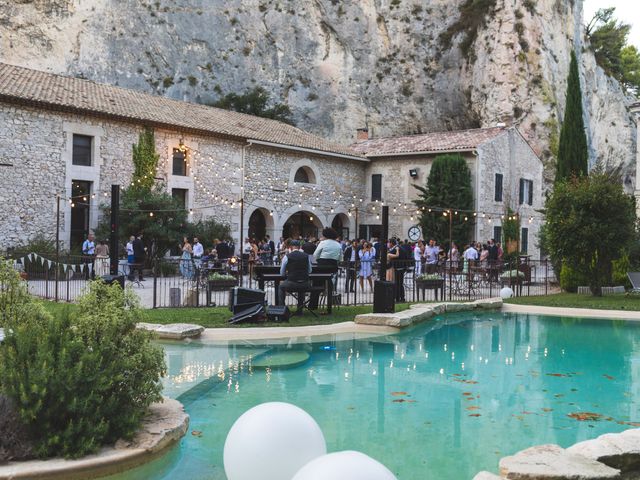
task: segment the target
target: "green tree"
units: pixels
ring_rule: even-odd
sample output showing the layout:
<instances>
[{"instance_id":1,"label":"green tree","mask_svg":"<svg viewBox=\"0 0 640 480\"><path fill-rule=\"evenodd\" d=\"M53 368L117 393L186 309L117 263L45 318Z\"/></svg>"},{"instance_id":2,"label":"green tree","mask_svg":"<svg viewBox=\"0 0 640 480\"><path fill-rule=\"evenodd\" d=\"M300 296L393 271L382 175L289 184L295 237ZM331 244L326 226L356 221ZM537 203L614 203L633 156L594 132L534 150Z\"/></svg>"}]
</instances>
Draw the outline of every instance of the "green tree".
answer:
<instances>
[{"instance_id":1,"label":"green tree","mask_svg":"<svg viewBox=\"0 0 640 480\"><path fill-rule=\"evenodd\" d=\"M134 170L133 174L131 187L147 191L151 190L154 186L157 166L159 158L159 154L155 151L155 137L153 129L149 128L145 128L139 135L139 140L137 145L132 145Z\"/></svg>"},{"instance_id":2,"label":"green tree","mask_svg":"<svg viewBox=\"0 0 640 480\"><path fill-rule=\"evenodd\" d=\"M623 74L622 79L622 84L636 96L640 95L640 53L636 47L632 45L628 45L621 50L621 65Z\"/></svg>"},{"instance_id":3,"label":"green tree","mask_svg":"<svg viewBox=\"0 0 640 480\"><path fill-rule=\"evenodd\" d=\"M432 237L440 241L448 241L450 221L449 216L445 216L442 211L428 210L431 209L450 209L453 214L452 220L452 240L461 245L469 240L471 225L470 220L464 221L465 213L454 214L457 210L468 211L473 208L473 196L471 184L471 175L465 159L459 155L454 155L439 155L434 159L427 182L425 187L414 185L421 193L419 198L414 202L421 212L419 221L425 238Z\"/></svg>"},{"instance_id":4,"label":"green tree","mask_svg":"<svg viewBox=\"0 0 640 480\"><path fill-rule=\"evenodd\" d=\"M626 88L637 96L640 90L640 56L636 47L628 44L628 37L631 29L631 25L618 21L615 17L615 8L599 9L586 27L586 32L588 37L598 65L604 70L606 74L618 80Z\"/></svg>"},{"instance_id":5,"label":"green tree","mask_svg":"<svg viewBox=\"0 0 640 480\"><path fill-rule=\"evenodd\" d=\"M597 63L609 75L619 79L622 75L621 60L621 51L626 45L631 26L617 21L614 16L615 12L615 8L599 9L587 27L586 31L590 41Z\"/></svg>"},{"instance_id":6,"label":"green tree","mask_svg":"<svg viewBox=\"0 0 640 480\"><path fill-rule=\"evenodd\" d=\"M243 94L230 93L224 96L217 101L211 104L211 106L248 114L261 117L274 119L286 123L293 125L292 113L288 105L281 103L274 103L270 101L269 95L263 87L256 87Z\"/></svg>"},{"instance_id":7,"label":"green tree","mask_svg":"<svg viewBox=\"0 0 640 480\"><path fill-rule=\"evenodd\" d=\"M121 244L125 243L131 235L143 234L143 242L148 249L147 254L148 259L158 258L163 256L169 250L181 242L183 236L187 235L188 221L189 214L177 200L165 192L157 190L147 190L131 187L122 193L120 205L120 216L119 239ZM110 208L105 206L100 224L96 230L97 238L107 238L110 231Z\"/></svg>"},{"instance_id":8,"label":"green tree","mask_svg":"<svg viewBox=\"0 0 640 480\"><path fill-rule=\"evenodd\" d=\"M557 164L556 181L566 179L574 175L579 176L588 174L588 150L583 117L581 89L576 56L572 50L567 87L565 112L560 137Z\"/></svg>"},{"instance_id":9,"label":"green tree","mask_svg":"<svg viewBox=\"0 0 640 480\"><path fill-rule=\"evenodd\" d=\"M601 295L601 287L611 281L612 269L612 262L619 259L625 254L625 250L634 237L635 218L635 203L633 198L625 194L620 179L612 175L597 171L588 176L574 177L557 182L546 203L546 243L552 258L562 259L563 270L567 267L582 278L588 278L591 290L594 295Z\"/></svg>"}]
</instances>

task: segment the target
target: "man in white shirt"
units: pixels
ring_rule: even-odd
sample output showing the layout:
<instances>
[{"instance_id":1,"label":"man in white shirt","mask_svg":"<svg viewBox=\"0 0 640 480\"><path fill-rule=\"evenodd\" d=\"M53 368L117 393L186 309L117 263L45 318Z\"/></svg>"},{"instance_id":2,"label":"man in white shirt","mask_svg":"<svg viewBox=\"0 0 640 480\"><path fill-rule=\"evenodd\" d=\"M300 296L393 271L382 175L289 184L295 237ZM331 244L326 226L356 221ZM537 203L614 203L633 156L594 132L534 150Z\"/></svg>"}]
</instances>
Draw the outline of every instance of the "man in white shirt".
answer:
<instances>
[{"instance_id":1,"label":"man in white shirt","mask_svg":"<svg viewBox=\"0 0 640 480\"><path fill-rule=\"evenodd\" d=\"M193 257L197 259L202 257L204 254L204 250L203 246L199 241L198 237L194 237L193 252Z\"/></svg>"},{"instance_id":2,"label":"man in white shirt","mask_svg":"<svg viewBox=\"0 0 640 480\"><path fill-rule=\"evenodd\" d=\"M463 254L464 259L468 261L477 261L478 259L478 252L472 245L468 245L466 249Z\"/></svg>"},{"instance_id":3,"label":"man in white shirt","mask_svg":"<svg viewBox=\"0 0 640 480\"><path fill-rule=\"evenodd\" d=\"M91 231L87 237L82 246L82 252L85 257L84 262L86 266L86 278L95 278L95 250L94 235Z\"/></svg>"},{"instance_id":4,"label":"man in white shirt","mask_svg":"<svg viewBox=\"0 0 640 480\"><path fill-rule=\"evenodd\" d=\"M428 244L425 248L424 254L426 261L426 265L427 273L434 273L436 269L438 262L438 257L440 252L440 248L436 244L435 240L431 239Z\"/></svg>"}]
</instances>

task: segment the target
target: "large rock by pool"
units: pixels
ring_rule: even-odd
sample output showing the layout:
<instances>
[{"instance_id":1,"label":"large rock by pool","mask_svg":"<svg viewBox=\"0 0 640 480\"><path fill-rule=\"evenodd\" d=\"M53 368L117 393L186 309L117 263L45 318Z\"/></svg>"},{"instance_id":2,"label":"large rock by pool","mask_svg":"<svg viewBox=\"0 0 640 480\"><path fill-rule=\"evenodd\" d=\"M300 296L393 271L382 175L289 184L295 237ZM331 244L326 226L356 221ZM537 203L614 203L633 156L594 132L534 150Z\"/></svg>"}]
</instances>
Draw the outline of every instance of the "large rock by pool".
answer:
<instances>
[{"instance_id":1,"label":"large rock by pool","mask_svg":"<svg viewBox=\"0 0 640 480\"><path fill-rule=\"evenodd\" d=\"M161 324L147 323L141 322L137 324L137 328L155 332L160 339L166 339L181 340L187 338L191 338L199 336L204 331L204 327L195 324L179 323L165 325Z\"/></svg>"}]
</instances>

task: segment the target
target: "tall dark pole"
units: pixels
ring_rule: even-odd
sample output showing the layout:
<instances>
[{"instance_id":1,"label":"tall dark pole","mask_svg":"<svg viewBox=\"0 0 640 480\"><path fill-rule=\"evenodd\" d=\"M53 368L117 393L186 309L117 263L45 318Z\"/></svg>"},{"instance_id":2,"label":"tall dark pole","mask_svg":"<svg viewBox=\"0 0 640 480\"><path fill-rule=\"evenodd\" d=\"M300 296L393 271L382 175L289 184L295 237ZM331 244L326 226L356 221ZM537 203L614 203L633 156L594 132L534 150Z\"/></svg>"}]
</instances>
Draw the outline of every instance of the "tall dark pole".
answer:
<instances>
[{"instance_id":1,"label":"tall dark pole","mask_svg":"<svg viewBox=\"0 0 640 480\"><path fill-rule=\"evenodd\" d=\"M359 220L358 215L358 207L355 207L355 233L352 238L357 239L359 238L358 221Z\"/></svg>"},{"instance_id":2,"label":"tall dark pole","mask_svg":"<svg viewBox=\"0 0 640 480\"><path fill-rule=\"evenodd\" d=\"M379 276L380 280L384 280L386 278L387 264L387 246L389 231L389 207L385 205L382 208L382 233L380 259L380 267Z\"/></svg>"},{"instance_id":3,"label":"tall dark pole","mask_svg":"<svg viewBox=\"0 0 640 480\"><path fill-rule=\"evenodd\" d=\"M449 217L449 251L451 251L452 245L452 212L450 209L448 213Z\"/></svg>"},{"instance_id":4,"label":"tall dark pole","mask_svg":"<svg viewBox=\"0 0 640 480\"><path fill-rule=\"evenodd\" d=\"M118 275L119 249L119 227L120 185L111 185L111 207L110 224L111 228L110 233L109 249L110 255L110 275Z\"/></svg>"},{"instance_id":5,"label":"tall dark pole","mask_svg":"<svg viewBox=\"0 0 640 480\"><path fill-rule=\"evenodd\" d=\"M59 276L60 254L60 241L59 237L60 227L60 195L58 194L56 198L56 256L55 279L55 297L56 303L59 299L59 293L58 288Z\"/></svg>"},{"instance_id":6,"label":"tall dark pole","mask_svg":"<svg viewBox=\"0 0 640 480\"><path fill-rule=\"evenodd\" d=\"M243 240L244 232L243 228L244 220L244 190L242 196L240 200L240 232L239 253L240 251L239 260L239 280L240 286L243 286L243 256L244 252L243 249Z\"/></svg>"}]
</instances>

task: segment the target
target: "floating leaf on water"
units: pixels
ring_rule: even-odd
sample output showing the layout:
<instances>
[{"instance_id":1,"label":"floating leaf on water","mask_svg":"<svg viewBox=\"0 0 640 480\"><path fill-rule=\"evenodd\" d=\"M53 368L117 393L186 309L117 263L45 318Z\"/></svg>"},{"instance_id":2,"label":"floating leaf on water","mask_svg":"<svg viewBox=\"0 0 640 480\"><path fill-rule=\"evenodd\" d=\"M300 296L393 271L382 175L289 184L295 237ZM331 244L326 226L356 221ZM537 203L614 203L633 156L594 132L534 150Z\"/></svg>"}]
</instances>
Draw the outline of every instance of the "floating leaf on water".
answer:
<instances>
[{"instance_id":1,"label":"floating leaf on water","mask_svg":"<svg viewBox=\"0 0 640 480\"><path fill-rule=\"evenodd\" d=\"M457 382L469 384L475 384L479 383L477 381L464 379L454 378L453 380Z\"/></svg>"},{"instance_id":2,"label":"floating leaf on water","mask_svg":"<svg viewBox=\"0 0 640 480\"><path fill-rule=\"evenodd\" d=\"M395 396L403 396L407 395L407 392L403 391L395 391L390 393L392 394L390 395Z\"/></svg>"},{"instance_id":3,"label":"floating leaf on water","mask_svg":"<svg viewBox=\"0 0 640 480\"><path fill-rule=\"evenodd\" d=\"M596 421L600 420L603 416L603 415L597 413L591 412L576 412L566 415L569 417L579 421Z\"/></svg>"}]
</instances>

